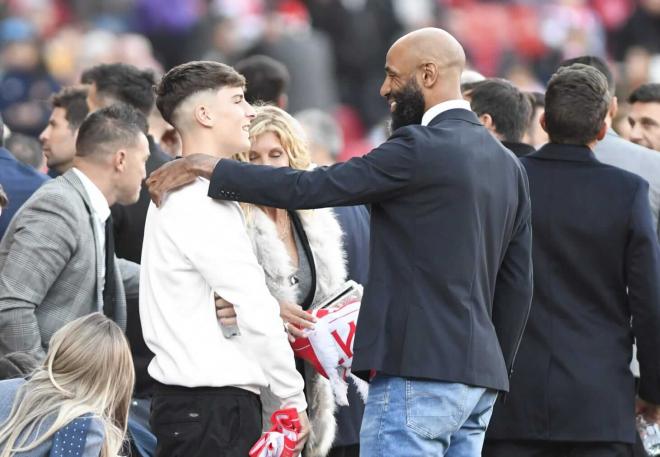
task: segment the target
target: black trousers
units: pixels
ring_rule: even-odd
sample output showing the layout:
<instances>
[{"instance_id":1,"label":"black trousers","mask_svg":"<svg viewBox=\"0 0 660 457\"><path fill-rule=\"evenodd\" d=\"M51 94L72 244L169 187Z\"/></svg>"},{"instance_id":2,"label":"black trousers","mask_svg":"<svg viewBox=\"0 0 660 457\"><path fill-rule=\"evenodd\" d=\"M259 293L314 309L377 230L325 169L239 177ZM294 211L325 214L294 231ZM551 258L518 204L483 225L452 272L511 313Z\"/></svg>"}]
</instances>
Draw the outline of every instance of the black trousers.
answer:
<instances>
[{"instance_id":1,"label":"black trousers","mask_svg":"<svg viewBox=\"0 0 660 457\"><path fill-rule=\"evenodd\" d=\"M359 457L359 444L355 444L357 445L343 446L333 447L330 451L327 457Z\"/></svg>"},{"instance_id":2,"label":"black trousers","mask_svg":"<svg viewBox=\"0 0 660 457\"><path fill-rule=\"evenodd\" d=\"M155 457L247 457L250 449L261 436L261 404L258 395L242 389L230 387L214 388L190 388L157 384L154 390L150 416L151 428L157 439Z\"/></svg>"},{"instance_id":3,"label":"black trousers","mask_svg":"<svg viewBox=\"0 0 660 457\"><path fill-rule=\"evenodd\" d=\"M632 444L613 442L565 442L543 441L509 441L487 440L484 445L482 456L485 457L632 457Z\"/></svg>"}]
</instances>

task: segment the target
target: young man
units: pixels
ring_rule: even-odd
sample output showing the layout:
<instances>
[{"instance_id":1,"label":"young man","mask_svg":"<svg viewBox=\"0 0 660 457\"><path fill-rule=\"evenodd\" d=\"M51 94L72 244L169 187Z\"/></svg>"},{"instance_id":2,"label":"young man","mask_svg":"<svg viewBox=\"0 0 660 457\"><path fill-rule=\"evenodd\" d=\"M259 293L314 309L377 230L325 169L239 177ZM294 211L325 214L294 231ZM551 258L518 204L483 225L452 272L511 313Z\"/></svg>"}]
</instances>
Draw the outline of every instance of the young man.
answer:
<instances>
[{"instance_id":1,"label":"young man","mask_svg":"<svg viewBox=\"0 0 660 457\"><path fill-rule=\"evenodd\" d=\"M282 407L297 408L304 428L297 451L301 450L307 434L306 402L303 393L303 381L296 368L279 313L279 306L266 287L264 274L255 257L244 226L241 209L236 203L215 201L207 197L208 180L200 179L192 185L169 197L160 208L150 205L146 222L140 288L140 311L145 339L155 356L149 366L149 373L157 381L151 411L151 426L158 440L157 457L173 455L245 457L262 432L259 390L267 387L281 399ZM244 79L229 66L213 62L192 62L174 68L164 76L157 88L157 105L164 119L176 127L182 138L183 157L202 151L221 158L249 148L248 126L255 113L243 96ZM235 305L241 334L225 339L215 314L214 292Z\"/></svg>"},{"instance_id":2,"label":"young man","mask_svg":"<svg viewBox=\"0 0 660 457\"><path fill-rule=\"evenodd\" d=\"M483 455L489 457L553 457L557 456L610 457L631 456L635 435L635 388L633 376L629 369L633 338L637 341L640 372L638 411L656 423L660 417L660 366L657 354L660 346L660 254L649 207L648 183L635 174L599 162L593 151L596 143L606 135L605 117L610 105L607 81L601 72L582 63L559 69L549 82L542 124L551 141L536 152L520 159L529 176L533 233L534 297L526 332L520 346L516 370L506 402L496 406Z\"/></svg>"},{"instance_id":3,"label":"young man","mask_svg":"<svg viewBox=\"0 0 660 457\"><path fill-rule=\"evenodd\" d=\"M87 95L87 89L83 87L66 87L53 96L51 101L53 108L47 126L39 137L49 170L48 174L52 177L56 177L66 172L72 167L76 150L75 143L78 129L89 112L86 101Z\"/></svg>"},{"instance_id":4,"label":"young man","mask_svg":"<svg viewBox=\"0 0 660 457\"><path fill-rule=\"evenodd\" d=\"M26 375L45 357L51 335L67 322L93 312L102 311L124 327L126 322L125 294L136 294L139 270L137 265L114 257L110 212L110 206L116 202L128 204L137 201L148 155L145 117L126 105L115 105L86 117L79 130L73 167L62 176L45 184L23 205L10 224L0 246L0 379Z\"/></svg>"}]
</instances>

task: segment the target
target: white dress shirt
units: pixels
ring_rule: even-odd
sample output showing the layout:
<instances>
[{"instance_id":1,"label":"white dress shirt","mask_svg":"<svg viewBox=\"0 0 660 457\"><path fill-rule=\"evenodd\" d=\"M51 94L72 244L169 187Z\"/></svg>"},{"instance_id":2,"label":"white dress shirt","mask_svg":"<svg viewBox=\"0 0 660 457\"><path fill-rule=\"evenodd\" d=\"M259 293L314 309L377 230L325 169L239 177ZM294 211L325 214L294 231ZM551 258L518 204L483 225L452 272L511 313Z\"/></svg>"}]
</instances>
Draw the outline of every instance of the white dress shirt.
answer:
<instances>
[{"instance_id":1,"label":"white dress shirt","mask_svg":"<svg viewBox=\"0 0 660 457\"><path fill-rule=\"evenodd\" d=\"M215 387L232 386L259 393L261 388L267 387L282 400L285 407L306 408L302 378L296 369L294 357L279 315L279 305L267 289L263 270L257 261L245 228L242 211L237 203L213 200L207 196L209 181L198 177L196 182L169 195L160 209L152 203L147 214L142 255L140 286L140 313L145 341L155 355L148 368L150 375L160 383L188 387ZM241 335L225 339L215 313L214 292L234 304Z\"/></svg>"},{"instance_id":2,"label":"white dress shirt","mask_svg":"<svg viewBox=\"0 0 660 457\"><path fill-rule=\"evenodd\" d=\"M101 250L101 255L105 255L105 223L111 213L107 199L93 181L82 171L74 167L72 170L80 180L90 200L96 226L96 232L98 236L99 245ZM105 283L105 259L99 263L100 271L100 275L98 279L100 286L100 290L103 290Z\"/></svg>"},{"instance_id":3,"label":"white dress shirt","mask_svg":"<svg viewBox=\"0 0 660 457\"><path fill-rule=\"evenodd\" d=\"M469 102L465 100L461 99L456 99L454 100L449 100L435 105L427 110L424 114L422 118L421 125L428 126L432 119L443 112L452 109L461 109L472 110Z\"/></svg>"}]
</instances>

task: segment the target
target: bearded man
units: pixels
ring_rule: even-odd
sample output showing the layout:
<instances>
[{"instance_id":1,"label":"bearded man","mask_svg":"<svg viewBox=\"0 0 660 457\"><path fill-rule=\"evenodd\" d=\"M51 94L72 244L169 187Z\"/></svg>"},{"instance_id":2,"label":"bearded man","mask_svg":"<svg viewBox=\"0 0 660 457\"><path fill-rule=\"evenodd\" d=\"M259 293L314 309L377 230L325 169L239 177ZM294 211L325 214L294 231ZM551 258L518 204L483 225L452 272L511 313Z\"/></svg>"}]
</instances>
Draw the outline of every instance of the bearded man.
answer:
<instances>
[{"instance_id":1,"label":"bearded man","mask_svg":"<svg viewBox=\"0 0 660 457\"><path fill-rule=\"evenodd\" d=\"M361 431L361 457L426 455L479 456L497 392L507 390L515 356L529 312L532 292L530 202L526 173L516 158L490 134L460 95L460 78L466 59L461 45L446 31L426 27L400 38L388 51L381 94L388 101L392 114L392 134L388 140L365 156L325 168L303 171L246 164L198 154L170 163L151 175L148 182L153 199L159 204L165 192L187 184L202 176L210 179L208 195L214 199L243 201L280 208L301 209L362 204L371 204L371 236L370 269L362 303L354 345L353 371L372 380Z\"/></svg>"}]
</instances>

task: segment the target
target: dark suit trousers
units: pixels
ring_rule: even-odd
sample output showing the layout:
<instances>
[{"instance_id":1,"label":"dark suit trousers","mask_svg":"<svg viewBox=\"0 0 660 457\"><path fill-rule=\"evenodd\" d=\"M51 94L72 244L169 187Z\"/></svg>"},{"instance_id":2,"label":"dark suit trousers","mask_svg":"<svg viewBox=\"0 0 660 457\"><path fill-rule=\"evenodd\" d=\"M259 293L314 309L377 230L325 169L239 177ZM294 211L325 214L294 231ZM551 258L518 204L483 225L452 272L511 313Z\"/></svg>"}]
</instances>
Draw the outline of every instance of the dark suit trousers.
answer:
<instances>
[{"instance_id":1,"label":"dark suit trousers","mask_svg":"<svg viewBox=\"0 0 660 457\"><path fill-rule=\"evenodd\" d=\"M151 428L157 439L155 457L247 457L250 449L261 436L261 403L258 395L242 389L232 387L212 388L201 387L191 388L176 386L167 386L157 383L154 389L150 418Z\"/></svg>"},{"instance_id":2,"label":"dark suit trousers","mask_svg":"<svg viewBox=\"0 0 660 457\"><path fill-rule=\"evenodd\" d=\"M633 457L632 445L626 443L610 442L567 442L520 440L515 441L487 440L484 445L482 456L485 457Z\"/></svg>"}]
</instances>

